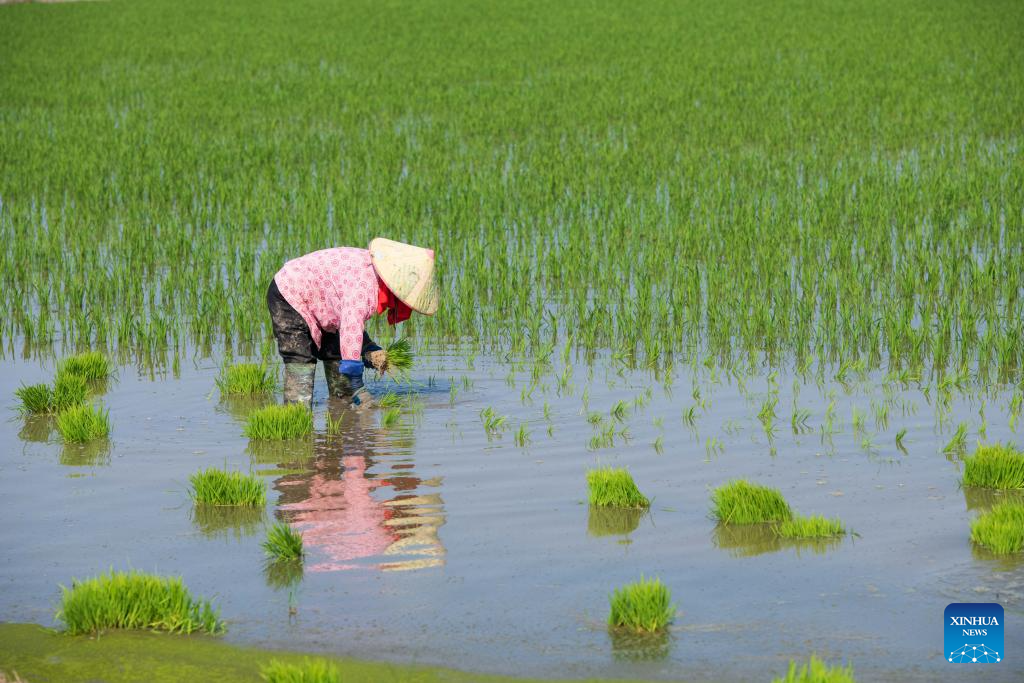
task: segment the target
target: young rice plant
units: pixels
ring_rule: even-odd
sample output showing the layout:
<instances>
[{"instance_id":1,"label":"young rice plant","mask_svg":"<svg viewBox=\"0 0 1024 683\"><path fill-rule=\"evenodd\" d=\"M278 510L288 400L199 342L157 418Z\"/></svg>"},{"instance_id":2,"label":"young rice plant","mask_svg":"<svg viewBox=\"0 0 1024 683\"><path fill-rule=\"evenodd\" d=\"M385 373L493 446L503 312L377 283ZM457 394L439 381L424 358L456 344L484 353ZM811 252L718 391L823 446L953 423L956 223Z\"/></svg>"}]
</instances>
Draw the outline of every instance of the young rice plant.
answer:
<instances>
[{"instance_id":1,"label":"young rice plant","mask_svg":"<svg viewBox=\"0 0 1024 683\"><path fill-rule=\"evenodd\" d=\"M658 579L645 579L642 575L640 580L626 585L613 591L609 598L610 608L608 622L611 627L630 629L635 631L650 633L661 631L672 621L676 610L671 601L670 590Z\"/></svg>"},{"instance_id":2,"label":"young rice plant","mask_svg":"<svg viewBox=\"0 0 1024 683\"><path fill-rule=\"evenodd\" d=\"M211 467L190 475L190 496L196 504L228 506L260 506L266 503L266 484L258 474L247 474L237 471L229 471Z\"/></svg>"},{"instance_id":3,"label":"young rice plant","mask_svg":"<svg viewBox=\"0 0 1024 683\"><path fill-rule=\"evenodd\" d=\"M779 522L791 519L792 511L780 492L776 489L748 482L744 480L734 480L714 490L712 494L712 514L719 522L741 524Z\"/></svg>"},{"instance_id":4,"label":"young rice plant","mask_svg":"<svg viewBox=\"0 0 1024 683\"><path fill-rule=\"evenodd\" d=\"M309 408L301 404L290 404L282 406L274 405L268 406L254 411L249 415L244 432L247 437L254 440L285 440L305 437L313 431L313 415Z\"/></svg>"},{"instance_id":5,"label":"young rice plant","mask_svg":"<svg viewBox=\"0 0 1024 683\"><path fill-rule=\"evenodd\" d=\"M624 468L615 468L611 466L589 470L586 475L590 504L597 506L609 506L629 508L648 508L650 503L649 499L641 493L628 470Z\"/></svg>"}]
</instances>

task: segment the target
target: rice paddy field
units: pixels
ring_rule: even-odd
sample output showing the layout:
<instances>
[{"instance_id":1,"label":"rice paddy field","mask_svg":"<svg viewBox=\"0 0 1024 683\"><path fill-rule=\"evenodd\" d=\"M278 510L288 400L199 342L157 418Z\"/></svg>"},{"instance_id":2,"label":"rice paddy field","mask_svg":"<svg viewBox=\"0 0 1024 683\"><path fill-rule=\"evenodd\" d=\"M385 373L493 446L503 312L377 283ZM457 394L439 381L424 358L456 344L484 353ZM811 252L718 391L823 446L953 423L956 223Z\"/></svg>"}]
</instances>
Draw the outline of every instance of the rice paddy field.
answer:
<instances>
[{"instance_id":1,"label":"rice paddy field","mask_svg":"<svg viewBox=\"0 0 1024 683\"><path fill-rule=\"evenodd\" d=\"M474 675L704 681L811 680L799 672L834 667L834 681L962 681L965 671L944 659L941 622L948 602L999 602L1006 611L1006 657L980 674L989 682L1024 678L1024 557L1020 538L1024 386L1024 4L1012 1L715 2L579 0L575 1L117 1L0 6L0 399L8 414L0 424L0 620L77 632L58 610L72 585L99 587L115 572L146 572L151 589L190 590L220 617L213 636L166 636L393 663L452 667ZM381 345L406 336L415 362L399 380L365 376L382 407L358 412L329 397L319 370L311 416L276 412L282 373L263 296L283 261L326 246L364 246L377 235L435 248L443 303L435 317L367 327ZM28 681L41 666L0 642L0 672L13 662Z\"/></svg>"}]
</instances>

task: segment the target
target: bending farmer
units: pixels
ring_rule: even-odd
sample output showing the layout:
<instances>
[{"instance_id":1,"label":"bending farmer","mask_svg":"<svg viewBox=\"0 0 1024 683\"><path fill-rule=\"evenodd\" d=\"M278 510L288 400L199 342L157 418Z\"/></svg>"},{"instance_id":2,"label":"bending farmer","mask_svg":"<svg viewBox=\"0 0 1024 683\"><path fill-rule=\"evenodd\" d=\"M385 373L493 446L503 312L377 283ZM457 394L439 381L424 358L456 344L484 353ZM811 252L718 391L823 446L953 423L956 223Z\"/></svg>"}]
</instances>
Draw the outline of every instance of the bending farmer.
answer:
<instances>
[{"instance_id":1,"label":"bending farmer","mask_svg":"<svg viewBox=\"0 0 1024 683\"><path fill-rule=\"evenodd\" d=\"M286 262L272 280L267 293L267 302L279 351L285 365L284 401L311 404L317 359L323 361L330 396L350 398L354 407L372 406L372 398L363 385L363 367L387 371L387 354L369 338L364 329L365 321L374 315L387 311L389 325L394 325L408 318L413 311L432 316L438 307L438 294L434 278L434 254L431 250L376 237L366 249L342 247L320 250Z\"/></svg>"}]
</instances>

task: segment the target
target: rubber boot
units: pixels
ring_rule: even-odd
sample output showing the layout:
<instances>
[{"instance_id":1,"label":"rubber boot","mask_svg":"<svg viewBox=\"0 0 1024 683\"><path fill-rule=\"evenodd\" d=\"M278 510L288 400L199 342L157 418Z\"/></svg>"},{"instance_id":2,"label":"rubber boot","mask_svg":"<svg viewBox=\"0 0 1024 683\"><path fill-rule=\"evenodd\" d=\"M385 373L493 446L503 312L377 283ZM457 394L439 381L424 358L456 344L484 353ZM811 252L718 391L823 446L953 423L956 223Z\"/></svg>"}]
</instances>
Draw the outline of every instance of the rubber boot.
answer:
<instances>
[{"instance_id":1,"label":"rubber boot","mask_svg":"<svg viewBox=\"0 0 1024 683\"><path fill-rule=\"evenodd\" d=\"M328 387L329 395L335 398L343 398L347 399L352 397L353 393L348 376L344 375L340 373L337 361L329 361L324 363L324 369Z\"/></svg>"},{"instance_id":2,"label":"rubber boot","mask_svg":"<svg viewBox=\"0 0 1024 683\"><path fill-rule=\"evenodd\" d=\"M299 403L311 408L316 363L286 363L284 380L283 397L285 403Z\"/></svg>"}]
</instances>

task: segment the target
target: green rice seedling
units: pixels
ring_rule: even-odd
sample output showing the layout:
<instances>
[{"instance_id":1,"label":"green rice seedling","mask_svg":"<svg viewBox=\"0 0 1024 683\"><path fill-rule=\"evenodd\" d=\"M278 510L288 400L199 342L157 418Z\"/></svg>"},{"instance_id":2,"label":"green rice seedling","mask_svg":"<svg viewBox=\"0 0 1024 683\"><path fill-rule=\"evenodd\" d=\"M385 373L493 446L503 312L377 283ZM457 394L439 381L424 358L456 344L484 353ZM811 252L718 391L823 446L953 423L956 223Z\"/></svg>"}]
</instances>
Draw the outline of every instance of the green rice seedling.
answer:
<instances>
[{"instance_id":1,"label":"green rice seedling","mask_svg":"<svg viewBox=\"0 0 1024 683\"><path fill-rule=\"evenodd\" d=\"M19 400L18 411L24 414L43 414L51 412L53 404L53 392L47 384L39 384L31 385L23 385L14 393Z\"/></svg>"},{"instance_id":2,"label":"green rice seedling","mask_svg":"<svg viewBox=\"0 0 1024 683\"><path fill-rule=\"evenodd\" d=\"M66 409L58 414L56 420L56 426L63 440L68 443L85 443L96 439L108 437L110 430L109 411L90 404L81 404Z\"/></svg>"},{"instance_id":3,"label":"green rice seedling","mask_svg":"<svg viewBox=\"0 0 1024 683\"><path fill-rule=\"evenodd\" d=\"M85 402L88 393L87 380L82 376L66 373L58 373L54 383L51 411L58 414L70 408L81 405Z\"/></svg>"},{"instance_id":4,"label":"green rice seedling","mask_svg":"<svg viewBox=\"0 0 1024 683\"><path fill-rule=\"evenodd\" d=\"M161 630L176 633L204 632L214 634L221 633L226 629L217 612L207 600L193 598L179 577L164 577L135 571L118 572L112 571L84 581L73 580L70 588L62 586L61 606L55 618L64 623L66 632L72 635L95 634L107 629Z\"/></svg>"},{"instance_id":5,"label":"green rice seedling","mask_svg":"<svg viewBox=\"0 0 1024 683\"><path fill-rule=\"evenodd\" d=\"M588 470L586 474L590 504L596 506L609 506L627 508L648 508L650 504L649 499L641 493L628 470L609 466Z\"/></svg>"},{"instance_id":6,"label":"green rice seedling","mask_svg":"<svg viewBox=\"0 0 1024 683\"><path fill-rule=\"evenodd\" d=\"M273 405L254 411L249 415L244 432L247 437L254 440L284 440L301 438L310 434L313 429L313 415L309 408L301 404L290 404L286 405Z\"/></svg>"},{"instance_id":7,"label":"green rice seedling","mask_svg":"<svg viewBox=\"0 0 1024 683\"><path fill-rule=\"evenodd\" d=\"M233 506L263 506L266 501L266 484L259 475L221 469L211 467L190 475L190 497L197 504Z\"/></svg>"},{"instance_id":8,"label":"green rice seedling","mask_svg":"<svg viewBox=\"0 0 1024 683\"><path fill-rule=\"evenodd\" d=\"M734 480L715 489L712 494L713 516L722 523L745 524L786 521L792 518L792 511L780 492L776 489L748 482L744 480Z\"/></svg>"},{"instance_id":9,"label":"green rice seedling","mask_svg":"<svg viewBox=\"0 0 1024 683\"><path fill-rule=\"evenodd\" d=\"M799 539L825 538L845 535L846 531L840 519L829 519L822 516L814 515L805 517L796 515L790 519L781 522L776 529L777 533L784 538Z\"/></svg>"},{"instance_id":10,"label":"green rice seedling","mask_svg":"<svg viewBox=\"0 0 1024 683\"><path fill-rule=\"evenodd\" d=\"M402 406L403 402L403 397L394 392L390 391L385 393L376 400L377 406L381 408L397 408Z\"/></svg>"},{"instance_id":11,"label":"green rice seedling","mask_svg":"<svg viewBox=\"0 0 1024 683\"><path fill-rule=\"evenodd\" d=\"M495 412L490 406L480 411L480 416L486 432L489 438L499 434L503 430L507 429L507 417L498 415Z\"/></svg>"},{"instance_id":12,"label":"green rice seedling","mask_svg":"<svg viewBox=\"0 0 1024 683\"><path fill-rule=\"evenodd\" d=\"M968 487L980 487L1000 489L1024 489L1024 454L1011 445L996 444L979 445L974 453L965 457L962 484Z\"/></svg>"},{"instance_id":13,"label":"green rice seedling","mask_svg":"<svg viewBox=\"0 0 1024 683\"><path fill-rule=\"evenodd\" d=\"M342 676L339 668L334 664L326 660L318 659L305 659L300 663L284 662L280 660L273 659L261 668L261 678L268 683L342 683Z\"/></svg>"},{"instance_id":14,"label":"green rice seedling","mask_svg":"<svg viewBox=\"0 0 1024 683\"><path fill-rule=\"evenodd\" d=\"M386 346L385 350L387 357L387 370L399 381L408 379L409 374L414 363L414 355L411 349L411 345L408 339L404 337L394 340Z\"/></svg>"},{"instance_id":15,"label":"green rice seedling","mask_svg":"<svg viewBox=\"0 0 1024 683\"><path fill-rule=\"evenodd\" d=\"M401 416L401 409L397 407L386 409L382 414L380 423L382 428L387 428L397 424Z\"/></svg>"},{"instance_id":16,"label":"green rice seedling","mask_svg":"<svg viewBox=\"0 0 1024 683\"><path fill-rule=\"evenodd\" d=\"M300 561L304 555L303 536L285 522L277 522L268 530L266 540L261 544L268 557L275 561Z\"/></svg>"},{"instance_id":17,"label":"green rice seedling","mask_svg":"<svg viewBox=\"0 0 1024 683\"><path fill-rule=\"evenodd\" d=\"M276 380L265 364L242 363L223 367L216 381L222 395L227 396L263 396L273 394L278 386Z\"/></svg>"},{"instance_id":18,"label":"green rice seedling","mask_svg":"<svg viewBox=\"0 0 1024 683\"><path fill-rule=\"evenodd\" d=\"M1024 550L1024 502L1010 500L996 504L987 512L981 514L971 522L971 532L970 536L972 541L996 554L1005 554L1018 553Z\"/></svg>"},{"instance_id":19,"label":"green rice seedling","mask_svg":"<svg viewBox=\"0 0 1024 683\"><path fill-rule=\"evenodd\" d=\"M66 373L80 376L89 381L104 380L110 376L113 370L112 365L108 358L102 353L93 351L81 353L64 359L58 366L58 374Z\"/></svg>"},{"instance_id":20,"label":"green rice seedling","mask_svg":"<svg viewBox=\"0 0 1024 683\"><path fill-rule=\"evenodd\" d=\"M624 400L619 400L614 404L609 413L612 418L618 421L623 421L629 416L629 404Z\"/></svg>"},{"instance_id":21,"label":"green rice seedling","mask_svg":"<svg viewBox=\"0 0 1024 683\"><path fill-rule=\"evenodd\" d=\"M517 446L524 447L531 442L530 432L525 423L522 424L520 424L519 428L514 435L514 441Z\"/></svg>"},{"instance_id":22,"label":"green rice seedling","mask_svg":"<svg viewBox=\"0 0 1024 683\"><path fill-rule=\"evenodd\" d=\"M943 452L947 454L954 454L961 453L965 450L968 431L968 425L965 423L960 423L956 431L950 440L943 449Z\"/></svg>"},{"instance_id":23,"label":"green rice seedling","mask_svg":"<svg viewBox=\"0 0 1024 683\"><path fill-rule=\"evenodd\" d=\"M671 602L670 590L658 579L647 579L641 576L640 580L626 585L613 591L609 599L610 611L608 622L611 627L650 633L661 631L673 620L676 609Z\"/></svg>"},{"instance_id":24,"label":"green rice seedling","mask_svg":"<svg viewBox=\"0 0 1024 683\"><path fill-rule=\"evenodd\" d=\"M854 674L852 665L843 666L830 666L812 654L808 662L800 666L794 661L790 660L787 676L774 678L772 683L855 683Z\"/></svg>"}]
</instances>

